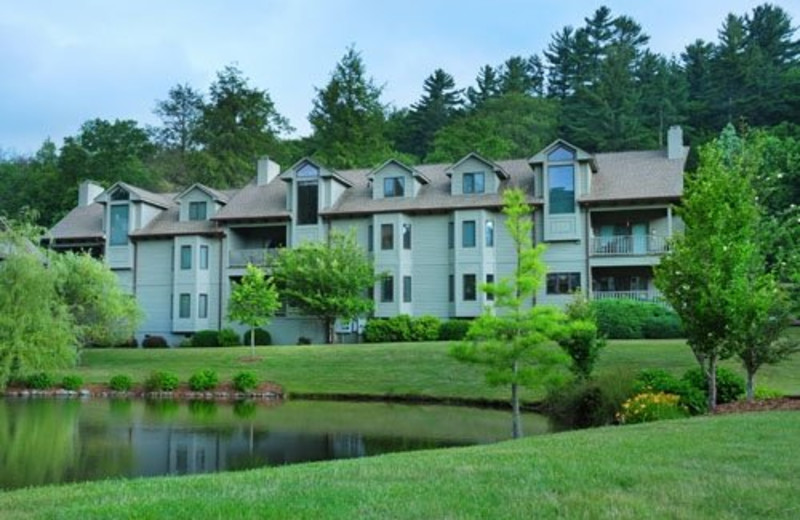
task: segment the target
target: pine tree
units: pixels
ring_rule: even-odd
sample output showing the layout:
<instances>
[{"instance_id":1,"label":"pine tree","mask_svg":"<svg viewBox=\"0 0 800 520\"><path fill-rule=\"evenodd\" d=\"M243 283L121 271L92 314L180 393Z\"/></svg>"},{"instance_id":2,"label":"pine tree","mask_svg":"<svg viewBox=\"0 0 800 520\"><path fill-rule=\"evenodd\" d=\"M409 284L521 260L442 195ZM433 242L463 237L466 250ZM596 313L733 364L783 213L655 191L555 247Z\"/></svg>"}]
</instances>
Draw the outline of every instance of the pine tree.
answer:
<instances>
[{"instance_id":1,"label":"pine tree","mask_svg":"<svg viewBox=\"0 0 800 520\"><path fill-rule=\"evenodd\" d=\"M421 160L426 156L433 146L433 139L436 133L450 122L458 113L463 102L461 92L455 88L455 82L452 76L441 69L436 69L425 81L423 87L424 92L421 99L411 107L406 119L407 132L403 141L398 147L399 151L411 154Z\"/></svg>"}]
</instances>

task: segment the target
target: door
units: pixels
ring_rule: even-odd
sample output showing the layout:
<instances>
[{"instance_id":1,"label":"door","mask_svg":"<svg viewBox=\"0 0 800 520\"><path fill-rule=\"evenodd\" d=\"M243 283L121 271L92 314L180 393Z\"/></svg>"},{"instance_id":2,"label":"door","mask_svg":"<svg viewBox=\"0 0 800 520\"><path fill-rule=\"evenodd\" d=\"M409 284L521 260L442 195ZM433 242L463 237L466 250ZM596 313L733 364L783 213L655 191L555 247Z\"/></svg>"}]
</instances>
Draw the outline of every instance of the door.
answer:
<instances>
[{"instance_id":1,"label":"door","mask_svg":"<svg viewBox=\"0 0 800 520\"><path fill-rule=\"evenodd\" d=\"M648 227L647 223L635 223L632 227L633 254L640 255L646 254L648 249L647 242Z\"/></svg>"}]
</instances>

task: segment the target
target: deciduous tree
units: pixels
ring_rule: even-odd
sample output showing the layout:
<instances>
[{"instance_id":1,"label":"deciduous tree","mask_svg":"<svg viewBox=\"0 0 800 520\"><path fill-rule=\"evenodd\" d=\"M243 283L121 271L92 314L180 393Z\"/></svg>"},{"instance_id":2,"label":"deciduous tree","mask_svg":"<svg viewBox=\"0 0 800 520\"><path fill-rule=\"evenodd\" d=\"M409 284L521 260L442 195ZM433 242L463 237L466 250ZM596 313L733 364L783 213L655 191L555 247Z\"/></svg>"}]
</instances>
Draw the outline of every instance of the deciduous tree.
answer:
<instances>
[{"instance_id":1,"label":"deciduous tree","mask_svg":"<svg viewBox=\"0 0 800 520\"><path fill-rule=\"evenodd\" d=\"M234 282L228 306L228 319L250 326L251 354L255 358L255 328L267 324L281 305L278 292L271 278L267 278L265 272L252 264L248 263L245 274L239 284Z\"/></svg>"}]
</instances>

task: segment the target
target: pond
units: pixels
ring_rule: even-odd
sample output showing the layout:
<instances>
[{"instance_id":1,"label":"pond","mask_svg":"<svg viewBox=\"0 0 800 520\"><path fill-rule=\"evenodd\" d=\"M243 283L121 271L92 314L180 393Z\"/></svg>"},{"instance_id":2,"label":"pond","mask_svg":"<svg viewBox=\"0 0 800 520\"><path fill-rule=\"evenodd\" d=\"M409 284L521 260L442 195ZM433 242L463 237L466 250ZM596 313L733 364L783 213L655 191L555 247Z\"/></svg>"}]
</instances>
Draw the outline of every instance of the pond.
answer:
<instances>
[{"instance_id":1,"label":"pond","mask_svg":"<svg viewBox=\"0 0 800 520\"><path fill-rule=\"evenodd\" d=\"M492 443L510 438L510 411L447 406L317 401L287 401L273 404L248 402L231 403L122 400L0 399L0 489L102 479L218 472L314 461L368 456L391 452ZM527 436L552 431L547 417L530 413L522 418Z\"/></svg>"}]
</instances>

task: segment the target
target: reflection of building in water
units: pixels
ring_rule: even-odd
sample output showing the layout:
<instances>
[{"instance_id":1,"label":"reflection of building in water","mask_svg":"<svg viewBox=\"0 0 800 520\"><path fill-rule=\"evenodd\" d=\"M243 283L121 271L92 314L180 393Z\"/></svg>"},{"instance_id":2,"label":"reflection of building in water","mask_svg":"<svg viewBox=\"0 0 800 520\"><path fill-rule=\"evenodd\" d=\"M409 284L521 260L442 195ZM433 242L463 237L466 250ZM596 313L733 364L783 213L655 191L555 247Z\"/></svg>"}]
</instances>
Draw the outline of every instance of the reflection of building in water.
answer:
<instances>
[{"instance_id":1,"label":"reflection of building in water","mask_svg":"<svg viewBox=\"0 0 800 520\"><path fill-rule=\"evenodd\" d=\"M263 466L366 456L367 450L362 435L342 433L332 434L306 434L294 432L272 432L252 429L247 425L224 432L167 425L159 427L134 425L124 431L125 441L133 451L135 460L133 474L140 476L201 473L240 469Z\"/></svg>"}]
</instances>

